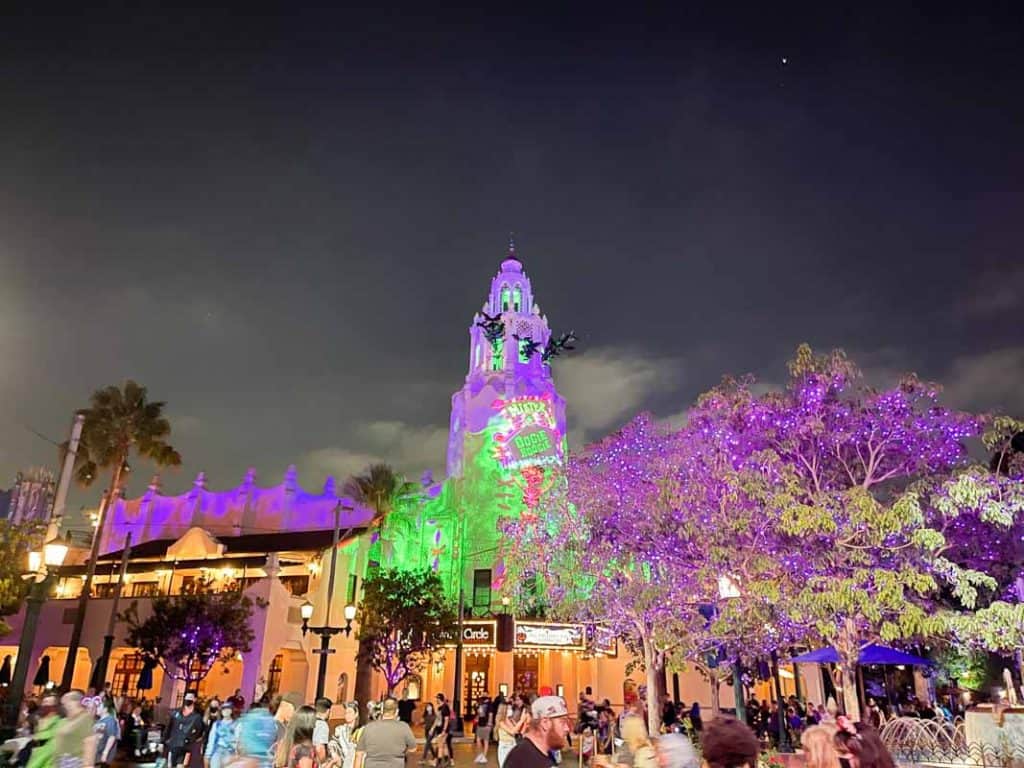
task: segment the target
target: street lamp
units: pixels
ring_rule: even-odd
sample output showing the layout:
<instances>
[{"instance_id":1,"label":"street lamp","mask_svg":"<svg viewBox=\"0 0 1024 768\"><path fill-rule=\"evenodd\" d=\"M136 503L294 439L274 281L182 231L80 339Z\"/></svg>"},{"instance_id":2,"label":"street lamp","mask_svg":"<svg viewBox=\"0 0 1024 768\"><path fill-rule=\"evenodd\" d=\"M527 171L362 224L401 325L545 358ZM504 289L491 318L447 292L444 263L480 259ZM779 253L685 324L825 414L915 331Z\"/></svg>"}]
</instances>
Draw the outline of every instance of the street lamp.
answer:
<instances>
[{"instance_id":1,"label":"street lamp","mask_svg":"<svg viewBox=\"0 0 1024 768\"><path fill-rule=\"evenodd\" d=\"M54 568L62 566L69 550L70 532L67 533L65 539L55 538L51 539L44 544L43 551L43 558L46 566Z\"/></svg>"},{"instance_id":2,"label":"street lamp","mask_svg":"<svg viewBox=\"0 0 1024 768\"><path fill-rule=\"evenodd\" d=\"M733 661L732 668L736 718L742 722L746 722L746 715L741 666L738 658ZM741 591L737 579L729 574L721 574L718 578L718 592L721 600L729 600L741 597Z\"/></svg>"},{"instance_id":3,"label":"street lamp","mask_svg":"<svg viewBox=\"0 0 1024 768\"><path fill-rule=\"evenodd\" d=\"M16 725L25 689L41 609L47 598L57 574L56 569L62 565L68 552L70 541L70 531L63 539L59 536L57 522L51 522L47 531L47 538L41 549L30 551L28 555L28 572L24 577L33 581L26 602L26 608L12 681L4 720L9 725Z\"/></svg>"},{"instance_id":4,"label":"street lamp","mask_svg":"<svg viewBox=\"0 0 1024 768\"><path fill-rule=\"evenodd\" d=\"M314 611L314 605L307 600L300 607L300 614L303 620L302 629L303 636L310 632L320 637L320 647L313 649L313 653L320 656L318 674L316 699L323 696L327 670L327 659L329 654L335 653L335 649L330 648L331 637L342 632L347 638L352 633L352 623L356 615L356 606L351 604L346 605L343 613L347 623L342 627L334 627L326 624L322 626L310 626L308 621L312 618Z\"/></svg>"},{"instance_id":5,"label":"street lamp","mask_svg":"<svg viewBox=\"0 0 1024 768\"><path fill-rule=\"evenodd\" d=\"M321 638L320 648L313 649L313 653L320 656L316 692L316 699L323 697L327 671L327 659L329 654L335 653L335 649L330 648L331 637L342 632L348 637L352 631L352 623L356 615L356 606L351 604L345 606L344 615L346 622L345 627L334 627L329 624L333 599L337 556L340 534L340 516L342 505L340 499L335 508L335 521L330 571L328 579L327 601L324 625L317 627L308 626L314 612L314 605L307 599L300 607L300 615L303 621L302 632L304 636L310 631Z\"/></svg>"}]
</instances>

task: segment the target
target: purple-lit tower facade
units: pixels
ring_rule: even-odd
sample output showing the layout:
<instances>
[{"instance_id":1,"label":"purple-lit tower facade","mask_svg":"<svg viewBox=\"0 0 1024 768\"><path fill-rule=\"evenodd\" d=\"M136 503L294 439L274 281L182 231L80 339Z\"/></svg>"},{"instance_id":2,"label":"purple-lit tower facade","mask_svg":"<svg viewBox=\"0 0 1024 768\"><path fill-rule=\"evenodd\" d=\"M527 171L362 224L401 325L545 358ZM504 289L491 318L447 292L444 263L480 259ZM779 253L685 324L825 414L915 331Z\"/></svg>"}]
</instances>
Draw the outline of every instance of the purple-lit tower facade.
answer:
<instances>
[{"instance_id":1,"label":"purple-lit tower facade","mask_svg":"<svg viewBox=\"0 0 1024 768\"><path fill-rule=\"evenodd\" d=\"M491 282L490 293L470 328L468 372L463 387L453 394L447 462L447 477L460 480L484 493L496 470L524 488L531 502L537 477L545 467L562 463L565 459L566 403L556 389L549 364L543 360L543 351L552 334L546 319L535 299L531 283L512 244L509 253Z\"/></svg>"}]
</instances>

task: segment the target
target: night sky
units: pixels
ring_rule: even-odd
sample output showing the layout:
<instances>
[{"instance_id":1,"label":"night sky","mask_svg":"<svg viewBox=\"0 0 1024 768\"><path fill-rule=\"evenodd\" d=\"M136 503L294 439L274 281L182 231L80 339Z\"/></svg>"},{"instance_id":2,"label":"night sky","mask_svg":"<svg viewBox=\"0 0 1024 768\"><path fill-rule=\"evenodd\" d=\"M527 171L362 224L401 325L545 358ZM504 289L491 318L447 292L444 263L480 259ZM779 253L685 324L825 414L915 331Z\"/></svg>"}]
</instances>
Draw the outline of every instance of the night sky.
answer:
<instances>
[{"instance_id":1,"label":"night sky","mask_svg":"<svg viewBox=\"0 0 1024 768\"><path fill-rule=\"evenodd\" d=\"M605 434L641 408L672 417L729 371L781 382L786 359L799 342L844 347L879 383L907 369L944 383L949 404L1024 414L1024 337L1019 306L1024 283L1024 27L1014 5L959 4L963 15L917 16L895 10L811 10L768 3L641 15L627 4L574 6L501 4L502 11L301 10L299 3L187 12L143 1L48 17L45 2L0 13L0 486L29 465L55 466L55 449L29 430L63 440L71 415L96 387L134 377L168 405L184 467L164 476L165 491L184 491L201 468L214 489L234 487L252 465L262 486L276 484L293 462L311 490L380 457L417 477L424 467L443 468L450 396L465 376L469 325L505 252L509 231L554 330L576 329L583 338L577 357L556 363L575 443ZM129 493L140 493L153 471L140 466Z\"/></svg>"}]
</instances>

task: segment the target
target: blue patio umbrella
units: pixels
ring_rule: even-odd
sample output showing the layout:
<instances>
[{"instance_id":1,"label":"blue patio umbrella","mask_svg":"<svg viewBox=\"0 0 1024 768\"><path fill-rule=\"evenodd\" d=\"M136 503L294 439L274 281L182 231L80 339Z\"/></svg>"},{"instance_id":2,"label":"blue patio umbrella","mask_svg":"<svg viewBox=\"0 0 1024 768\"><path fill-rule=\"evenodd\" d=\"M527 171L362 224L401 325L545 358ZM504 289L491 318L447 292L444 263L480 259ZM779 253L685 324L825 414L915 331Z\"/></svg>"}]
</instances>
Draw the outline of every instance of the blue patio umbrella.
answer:
<instances>
[{"instance_id":1,"label":"blue patio umbrella","mask_svg":"<svg viewBox=\"0 0 1024 768\"><path fill-rule=\"evenodd\" d=\"M858 659L858 664L865 665L896 665L919 666L932 666L934 662L914 655L876 644L868 644L861 649ZM839 654L834 647L829 646L821 649L814 650L791 659L791 663L839 663L840 659Z\"/></svg>"},{"instance_id":2,"label":"blue patio umbrella","mask_svg":"<svg viewBox=\"0 0 1024 768\"><path fill-rule=\"evenodd\" d=\"M859 658L859 663L865 665L895 665L918 666L934 666L934 662L927 659L891 648L875 644L871 644L862 648Z\"/></svg>"}]
</instances>

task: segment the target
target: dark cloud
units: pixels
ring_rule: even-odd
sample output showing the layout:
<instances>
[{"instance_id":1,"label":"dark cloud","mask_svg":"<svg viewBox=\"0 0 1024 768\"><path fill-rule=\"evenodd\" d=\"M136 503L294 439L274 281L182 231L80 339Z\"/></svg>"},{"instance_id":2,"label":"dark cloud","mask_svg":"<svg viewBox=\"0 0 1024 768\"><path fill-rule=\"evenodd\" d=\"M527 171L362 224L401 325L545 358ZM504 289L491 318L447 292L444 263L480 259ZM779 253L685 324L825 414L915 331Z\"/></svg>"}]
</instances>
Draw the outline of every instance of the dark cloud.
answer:
<instances>
[{"instance_id":1,"label":"dark cloud","mask_svg":"<svg viewBox=\"0 0 1024 768\"><path fill-rule=\"evenodd\" d=\"M93 388L133 375L168 403L186 464L164 487L182 490L201 468L214 488L236 485L250 465L270 484L295 462L310 485L379 457L407 468L441 466L450 395L465 376L467 327L513 229L540 302L555 328L581 332L583 353L559 366L575 439L593 437L642 408L675 415L726 371L781 381L785 360L799 342L846 347L868 365L945 380L950 395L976 407L1016 405L1004 382L1016 373L1019 332L1011 317L1022 234L1022 33L1011 12L920 17L907 10L794 13L760 5L741 15L679 8L657 15L521 8L507 14L247 7L189 12L149 4L131 9L102 6L61 17L30 7L0 18L0 334L0 478L32 463L53 463L53 448L26 430L26 425L57 438ZM149 478L140 468L133 493Z\"/></svg>"}]
</instances>

